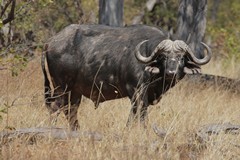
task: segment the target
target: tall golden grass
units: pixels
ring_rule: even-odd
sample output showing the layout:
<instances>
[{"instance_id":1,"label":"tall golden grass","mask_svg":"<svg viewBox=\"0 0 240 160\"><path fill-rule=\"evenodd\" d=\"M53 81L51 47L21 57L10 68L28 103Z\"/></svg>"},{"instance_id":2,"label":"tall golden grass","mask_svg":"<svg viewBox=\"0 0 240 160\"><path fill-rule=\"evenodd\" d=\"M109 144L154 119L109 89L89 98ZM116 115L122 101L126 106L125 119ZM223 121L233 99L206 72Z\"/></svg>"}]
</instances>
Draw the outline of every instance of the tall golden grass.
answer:
<instances>
[{"instance_id":1,"label":"tall golden grass","mask_svg":"<svg viewBox=\"0 0 240 160\"><path fill-rule=\"evenodd\" d=\"M189 141L200 127L207 124L229 122L235 124L240 124L240 95L235 95L230 92L210 87L206 88L192 86L182 81L164 95L160 103L154 106L150 106L146 129L140 127L128 128L125 127L130 109L130 101L127 99L123 99L106 102L101 104L96 111L92 102L86 98L83 99L79 109L78 116L81 131L97 131L103 135L102 141L95 141L90 138L68 139L64 140L44 139L39 139L36 143L31 143L25 139L20 138L4 144L0 145L1 155L1 159L47 159L51 160L82 159L122 159L185 159L189 158L204 159L240 159L240 135L220 134L216 136L212 136L207 143L205 149L195 148L189 148ZM16 77L11 77L10 71L0 71L0 108L9 107L6 113L0 113L3 118L0 123L0 130L8 130L16 128L43 127L51 127L49 114L47 110L44 106L43 91L43 79L40 64L40 56L30 62L25 70ZM240 74L239 65L233 63L224 69L222 62L215 61L203 67L203 72L237 78ZM166 137L162 139L153 132L152 127L154 123L167 132ZM55 126L62 127L68 127L67 121L61 113ZM180 146L187 146L186 148Z\"/></svg>"}]
</instances>

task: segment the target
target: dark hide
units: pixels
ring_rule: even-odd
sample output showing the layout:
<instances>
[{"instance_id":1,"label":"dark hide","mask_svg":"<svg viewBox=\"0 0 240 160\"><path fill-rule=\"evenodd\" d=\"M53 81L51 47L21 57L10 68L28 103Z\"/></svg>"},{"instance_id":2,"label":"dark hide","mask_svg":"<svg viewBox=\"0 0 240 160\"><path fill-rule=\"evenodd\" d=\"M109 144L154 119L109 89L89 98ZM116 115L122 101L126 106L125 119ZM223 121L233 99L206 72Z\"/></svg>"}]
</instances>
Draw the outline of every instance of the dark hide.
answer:
<instances>
[{"instance_id":1,"label":"dark hide","mask_svg":"<svg viewBox=\"0 0 240 160\"><path fill-rule=\"evenodd\" d=\"M97 107L100 102L124 97L128 97L132 103L132 109L129 117L129 121L136 117L138 109L140 114L139 119L143 121L149 105L158 103L165 92L185 76L184 71L186 68L193 73L200 68L186 56L181 53L164 53L155 58L151 64L144 64L139 62L136 58L134 53L136 45L145 40L149 40L140 47L142 56L149 56L160 42L168 38L168 34L159 29L153 27L141 25L117 28L100 25L70 25L51 39L47 44L42 59L42 67L45 79L45 96L48 109L53 113L67 105L63 110L69 121L72 130L78 129L77 113L77 109L80 103L82 95L91 99ZM50 89L50 85L45 68L45 58L47 63L49 72L54 90ZM68 106L68 102L72 102L69 110Z\"/></svg>"}]
</instances>

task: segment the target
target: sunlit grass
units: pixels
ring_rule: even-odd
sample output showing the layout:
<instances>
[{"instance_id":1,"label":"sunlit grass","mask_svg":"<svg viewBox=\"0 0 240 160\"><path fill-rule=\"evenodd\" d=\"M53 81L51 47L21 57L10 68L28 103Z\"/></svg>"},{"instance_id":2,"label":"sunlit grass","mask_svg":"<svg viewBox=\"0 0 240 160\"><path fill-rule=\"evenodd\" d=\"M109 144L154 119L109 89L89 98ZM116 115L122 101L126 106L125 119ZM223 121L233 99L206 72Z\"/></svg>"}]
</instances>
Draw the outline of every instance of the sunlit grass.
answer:
<instances>
[{"instance_id":1,"label":"sunlit grass","mask_svg":"<svg viewBox=\"0 0 240 160\"><path fill-rule=\"evenodd\" d=\"M79 108L78 117L80 124L80 131L96 131L102 134L104 138L100 141L94 141L89 138L63 140L59 141L51 139L40 139L34 144L20 138L1 146L2 159L95 159L178 159L184 157L184 153L179 150L180 146L187 145L194 134L201 126L208 124L229 122L234 124L238 124L240 118L239 95L234 95L226 91L211 88L199 89L182 81L164 95L160 103L154 106L150 106L146 129L139 127L135 127L131 129L125 127L130 109L130 102L127 98L103 103L95 110L92 102L86 98L83 99ZM11 77L9 71L0 71L0 106L3 107L9 106L7 113L0 113L3 119L0 123L0 129L13 128L46 127L51 126L49 122L49 114L44 106L43 93L43 79L40 67L40 58L38 57L29 63L24 72L20 73L18 77ZM199 159L240 159L240 154L239 144L240 136L238 135L221 134L216 136L212 136L207 144L207 148L196 155ZM219 62L213 62L203 67L203 72L213 74L231 77L238 77L239 70L239 66L236 64L229 65L227 69ZM164 139L159 138L152 130L152 124L157 124L158 128L163 128L167 133ZM62 127L68 127L67 121L61 113L55 126Z\"/></svg>"}]
</instances>

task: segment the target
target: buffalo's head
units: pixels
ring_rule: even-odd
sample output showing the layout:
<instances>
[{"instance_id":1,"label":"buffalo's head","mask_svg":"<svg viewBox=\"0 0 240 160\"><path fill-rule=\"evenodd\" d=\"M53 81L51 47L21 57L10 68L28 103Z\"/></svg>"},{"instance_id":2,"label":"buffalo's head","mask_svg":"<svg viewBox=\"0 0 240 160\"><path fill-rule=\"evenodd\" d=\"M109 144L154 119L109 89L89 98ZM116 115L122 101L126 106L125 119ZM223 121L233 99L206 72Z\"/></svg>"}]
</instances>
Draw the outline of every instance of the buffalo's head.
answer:
<instances>
[{"instance_id":1,"label":"buffalo's head","mask_svg":"<svg viewBox=\"0 0 240 160\"><path fill-rule=\"evenodd\" d=\"M142 44L149 40L147 40L140 42L136 47L135 51L135 55L136 59L142 63L147 64L145 70L151 73L156 74L164 74L165 78L170 78L177 77L175 78L180 79L186 74L184 73L190 74L199 73L200 71L200 65L203 65L209 62L211 58L211 54L212 54L211 50L206 44L202 42L201 44L206 48L207 52L207 53L203 59L198 59L194 54L190 47L183 41L179 40L177 40L173 41L168 39L161 42L160 42L148 57L143 56L140 52L140 48Z\"/></svg>"}]
</instances>

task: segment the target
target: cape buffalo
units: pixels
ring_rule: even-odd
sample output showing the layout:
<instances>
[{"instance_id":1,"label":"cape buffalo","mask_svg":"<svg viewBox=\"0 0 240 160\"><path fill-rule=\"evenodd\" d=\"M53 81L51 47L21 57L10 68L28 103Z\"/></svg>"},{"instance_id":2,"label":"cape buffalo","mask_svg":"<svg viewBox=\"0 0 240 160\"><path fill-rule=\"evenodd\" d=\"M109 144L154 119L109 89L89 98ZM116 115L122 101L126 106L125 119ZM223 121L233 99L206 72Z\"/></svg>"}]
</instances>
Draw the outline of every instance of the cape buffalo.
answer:
<instances>
[{"instance_id":1,"label":"cape buffalo","mask_svg":"<svg viewBox=\"0 0 240 160\"><path fill-rule=\"evenodd\" d=\"M53 113L62 108L72 130L76 130L79 126L77 118L77 110L80 104L82 95L94 101L96 108L100 102L124 97L128 97L131 100L132 108L129 116L128 123L136 119L143 121L147 113L148 106L159 102L162 96L168 89L172 87L188 73L198 73L200 69L199 65L203 65L209 62L211 58L211 50L206 44L201 43L206 50L204 58L200 59L196 58L193 52L188 45L183 41L170 38L167 33L160 29L144 25L137 25L125 27L113 27L101 25L80 25L74 24L67 27L49 40L45 47L42 58L42 68L45 80L45 93L46 105L50 112ZM52 90L45 66L47 65L52 84Z\"/></svg>"}]
</instances>

